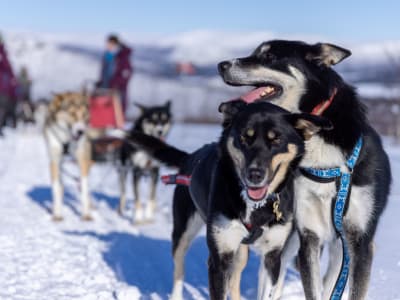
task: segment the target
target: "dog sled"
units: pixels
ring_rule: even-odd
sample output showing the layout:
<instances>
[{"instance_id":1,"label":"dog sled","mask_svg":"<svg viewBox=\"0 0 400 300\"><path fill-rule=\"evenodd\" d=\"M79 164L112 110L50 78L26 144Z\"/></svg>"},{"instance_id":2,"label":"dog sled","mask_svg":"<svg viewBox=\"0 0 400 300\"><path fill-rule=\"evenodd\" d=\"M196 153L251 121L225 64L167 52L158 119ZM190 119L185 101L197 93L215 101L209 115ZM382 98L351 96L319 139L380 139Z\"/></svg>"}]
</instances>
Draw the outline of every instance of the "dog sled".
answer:
<instances>
[{"instance_id":1,"label":"dog sled","mask_svg":"<svg viewBox=\"0 0 400 300\"><path fill-rule=\"evenodd\" d=\"M116 91L109 89L102 89L98 88L93 90L89 95L89 111L90 119L89 121L90 131L89 135L92 143L92 158L94 162L106 162L114 160L116 151L122 146L122 139L109 135L114 130L123 129L125 124L125 120L119 96Z\"/></svg>"}]
</instances>

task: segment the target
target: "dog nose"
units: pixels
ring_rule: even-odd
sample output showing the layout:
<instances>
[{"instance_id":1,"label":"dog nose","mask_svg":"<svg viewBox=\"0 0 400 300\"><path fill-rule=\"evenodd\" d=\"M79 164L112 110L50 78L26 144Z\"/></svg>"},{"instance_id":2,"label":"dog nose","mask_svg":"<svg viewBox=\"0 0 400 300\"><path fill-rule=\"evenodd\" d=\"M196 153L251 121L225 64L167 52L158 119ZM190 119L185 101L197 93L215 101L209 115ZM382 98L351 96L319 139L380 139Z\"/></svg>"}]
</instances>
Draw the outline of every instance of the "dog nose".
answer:
<instances>
[{"instance_id":1,"label":"dog nose","mask_svg":"<svg viewBox=\"0 0 400 300\"><path fill-rule=\"evenodd\" d=\"M248 171L247 177L250 182L254 184L258 184L262 182L264 176L263 176L264 174L262 170L257 168L250 168Z\"/></svg>"},{"instance_id":2,"label":"dog nose","mask_svg":"<svg viewBox=\"0 0 400 300\"><path fill-rule=\"evenodd\" d=\"M79 137L83 135L84 131L81 129L77 131L77 136Z\"/></svg>"},{"instance_id":3,"label":"dog nose","mask_svg":"<svg viewBox=\"0 0 400 300\"><path fill-rule=\"evenodd\" d=\"M223 61L218 64L218 70L221 75L228 69L232 66L232 63L229 61Z\"/></svg>"}]
</instances>

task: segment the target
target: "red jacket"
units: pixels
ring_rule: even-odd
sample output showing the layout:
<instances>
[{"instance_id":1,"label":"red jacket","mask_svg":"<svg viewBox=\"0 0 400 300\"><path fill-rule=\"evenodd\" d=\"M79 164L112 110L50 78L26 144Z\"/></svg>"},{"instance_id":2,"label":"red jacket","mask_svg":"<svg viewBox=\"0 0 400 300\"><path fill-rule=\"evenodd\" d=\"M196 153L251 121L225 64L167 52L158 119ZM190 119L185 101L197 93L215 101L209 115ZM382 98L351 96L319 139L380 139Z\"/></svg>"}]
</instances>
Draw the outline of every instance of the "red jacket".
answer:
<instances>
[{"instance_id":1,"label":"red jacket","mask_svg":"<svg viewBox=\"0 0 400 300\"><path fill-rule=\"evenodd\" d=\"M102 77L105 71L106 62L104 57L102 64L101 76L100 81L100 86L117 89L118 90L126 90L127 86L132 75L133 69L131 63L131 56L132 50L126 46L122 45L121 48L115 57L114 70L111 76L110 81L107 85L102 81Z\"/></svg>"},{"instance_id":2,"label":"red jacket","mask_svg":"<svg viewBox=\"0 0 400 300\"><path fill-rule=\"evenodd\" d=\"M11 99L15 99L16 97L16 90L17 82L8 59L6 51L4 47L4 44L0 44L0 95L5 95L11 98Z\"/></svg>"}]
</instances>

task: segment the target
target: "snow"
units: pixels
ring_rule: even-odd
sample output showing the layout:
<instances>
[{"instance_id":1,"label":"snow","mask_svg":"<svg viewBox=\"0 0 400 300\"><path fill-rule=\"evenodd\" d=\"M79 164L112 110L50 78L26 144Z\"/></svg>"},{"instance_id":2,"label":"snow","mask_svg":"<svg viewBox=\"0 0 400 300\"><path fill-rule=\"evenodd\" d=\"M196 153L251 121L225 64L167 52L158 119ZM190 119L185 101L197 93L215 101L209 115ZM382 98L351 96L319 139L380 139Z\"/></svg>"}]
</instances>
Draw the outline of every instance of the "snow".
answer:
<instances>
[{"instance_id":1,"label":"snow","mask_svg":"<svg viewBox=\"0 0 400 300\"><path fill-rule=\"evenodd\" d=\"M42 136L33 129L6 132L6 137L0 140L0 175L1 179L0 220L0 299L22 300L27 299L66 299L103 300L167 299L172 286L171 229L171 203L173 187L158 185L159 207L155 223L141 226L132 226L130 219L133 209L129 206L123 218L117 214L118 192L116 174L109 165L95 165L90 174L91 193L95 209L93 222L82 222L79 214L80 206L75 183L65 177L64 222L52 223L49 212L51 201L47 155ZM388 207L383 216L377 233L376 250L369 299L398 300L400 296L399 282L400 278L400 236L398 232L398 217L400 213L400 185L396 179L400 177L400 147L388 139L384 141L392 163L394 183ZM207 249L203 230L189 251L186 262L186 278L184 288L184 299L208 299L206 265ZM187 150L193 150L205 143L216 140L220 131L219 126L177 124L173 128L168 141ZM258 264L257 254L252 253L247 267L243 275L242 292L245 299L255 299ZM290 267L285 285L283 300L294 300L303 299L302 288L298 273ZM67 168L72 172L76 171L75 166L68 163ZM132 200L132 193L128 188L128 199ZM146 192L146 185L141 187ZM164 169L163 173L171 172Z\"/></svg>"},{"instance_id":2,"label":"snow","mask_svg":"<svg viewBox=\"0 0 400 300\"><path fill-rule=\"evenodd\" d=\"M371 83L367 84L360 84L357 86L357 90L360 94L365 96L367 98L380 99L384 98L391 99L399 99L400 91L400 86L387 86L380 84L374 83Z\"/></svg>"}]
</instances>

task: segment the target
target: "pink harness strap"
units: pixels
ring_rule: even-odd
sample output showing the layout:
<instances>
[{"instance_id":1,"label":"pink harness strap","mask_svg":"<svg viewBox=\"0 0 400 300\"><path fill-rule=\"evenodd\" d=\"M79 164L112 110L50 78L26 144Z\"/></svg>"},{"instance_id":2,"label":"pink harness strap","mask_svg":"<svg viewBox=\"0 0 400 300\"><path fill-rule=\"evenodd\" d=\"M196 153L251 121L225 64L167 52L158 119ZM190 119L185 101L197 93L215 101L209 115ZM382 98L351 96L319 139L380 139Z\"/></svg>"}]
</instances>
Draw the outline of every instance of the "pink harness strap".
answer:
<instances>
[{"instance_id":1,"label":"pink harness strap","mask_svg":"<svg viewBox=\"0 0 400 300\"><path fill-rule=\"evenodd\" d=\"M167 185L177 185L190 186L191 181L191 177L190 175L174 174L169 174L171 175L167 175L161 176L161 178L162 182Z\"/></svg>"}]
</instances>

